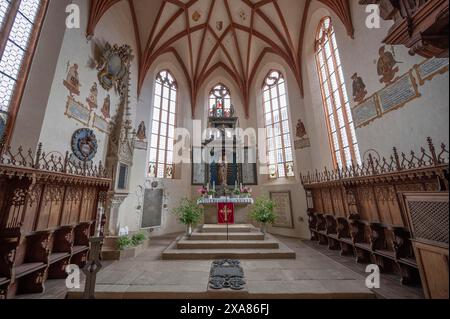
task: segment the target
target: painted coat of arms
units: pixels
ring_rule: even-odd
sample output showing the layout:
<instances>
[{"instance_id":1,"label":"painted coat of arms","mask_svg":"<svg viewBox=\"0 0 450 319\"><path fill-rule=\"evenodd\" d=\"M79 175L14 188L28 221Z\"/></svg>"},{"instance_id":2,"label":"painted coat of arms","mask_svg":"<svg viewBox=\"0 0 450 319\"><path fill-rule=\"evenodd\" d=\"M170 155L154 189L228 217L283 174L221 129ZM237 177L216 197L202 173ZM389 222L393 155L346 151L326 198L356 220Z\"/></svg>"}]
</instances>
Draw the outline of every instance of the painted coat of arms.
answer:
<instances>
[{"instance_id":1,"label":"painted coat of arms","mask_svg":"<svg viewBox=\"0 0 450 319\"><path fill-rule=\"evenodd\" d=\"M112 45L108 43L102 44L98 43L94 43L94 56L91 60L91 66L98 71L98 79L101 86L107 91L109 91L113 88L121 95L125 93L124 88L128 85L127 81L130 64L133 59L132 50L129 45L117 46L119 45Z\"/></svg>"},{"instance_id":2,"label":"painted coat of arms","mask_svg":"<svg viewBox=\"0 0 450 319\"><path fill-rule=\"evenodd\" d=\"M98 148L98 144L97 139L93 131L86 128L77 130L73 135L72 140L72 149L73 153L78 160L83 161L91 161L95 156L97 152Z\"/></svg>"}]
</instances>

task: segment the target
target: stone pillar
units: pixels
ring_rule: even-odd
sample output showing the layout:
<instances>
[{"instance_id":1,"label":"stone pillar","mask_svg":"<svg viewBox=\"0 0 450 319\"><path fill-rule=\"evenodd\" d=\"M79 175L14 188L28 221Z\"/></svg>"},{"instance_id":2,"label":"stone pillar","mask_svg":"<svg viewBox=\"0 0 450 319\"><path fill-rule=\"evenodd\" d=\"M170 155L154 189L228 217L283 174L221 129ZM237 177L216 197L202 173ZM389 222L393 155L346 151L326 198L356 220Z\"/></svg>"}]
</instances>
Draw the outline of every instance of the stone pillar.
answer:
<instances>
[{"instance_id":1,"label":"stone pillar","mask_svg":"<svg viewBox=\"0 0 450 319\"><path fill-rule=\"evenodd\" d=\"M106 210L107 214L106 231L106 236L118 236L120 228L119 221L119 215L120 207L125 199L128 197L128 194L108 193L107 208Z\"/></svg>"}]
</instances>

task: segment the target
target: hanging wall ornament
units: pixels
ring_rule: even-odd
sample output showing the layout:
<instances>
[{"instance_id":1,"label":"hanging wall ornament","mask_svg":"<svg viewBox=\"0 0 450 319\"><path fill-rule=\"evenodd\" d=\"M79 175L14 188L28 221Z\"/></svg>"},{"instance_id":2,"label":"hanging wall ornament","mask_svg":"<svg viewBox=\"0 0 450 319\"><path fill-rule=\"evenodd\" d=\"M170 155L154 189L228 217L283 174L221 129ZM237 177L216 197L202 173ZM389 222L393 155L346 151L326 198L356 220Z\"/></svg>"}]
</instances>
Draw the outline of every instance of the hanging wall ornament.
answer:
<instances>
[{"instance_id":1,"label":"hanging wall ornament","mask_svg":"<svg viewBox=\"0 0 450 319\"><path fill-rule=\"evenodd\" d=\"M94 83L90 90L90 93L87 99L86 100L91 110L94 109L96 109L98 106L98 101L97 103L98 95L98 90L97 83L94 82Z\"/></svg>"},{"instance_id":2,"label":"hanging wall ornament","mask_svg":"<svg viewBox=\"0 0 450 319\"><path fill-rule=\"evenodd\" d=\"M93 160L97 152L98 148L98 144L97 139L93 131L86 128L77 130L73 135L72 140L72 149L73 153L78 160L83 161L89 161Z\"/></svg>"},{"instance_id":3,"label":"hanging wall ornament","mask_svg":"<svg viewBox=\"0 0 450 319\"><path fill-rule=\"evenodd\" d=\"M109 119L110 117L110 108L111 102L110 95L108 94L104 101L103 106L101 112L105 119Z\"/></svg>"},{"instance_id":4,"label":"hanging wall ornament","mask_svg":"<svg viewBox=\"0 0 450 319\"><path fill-rule=\"evenodd\" d=\"M112 45L108 43L94 43L94 56L92 59L92 67L96 68L98 72L98 79L101 86L107 91L110 91L113 87L120 96L124 97L128 83L124 83L127 78L129 69L130 61L133 59L131 46L127 45L120 46L116 45Z\"/></svg>"},{"instance_id":5,"label":"hanging wall ornament","mask_svg":"<svg viewBox=\"0 0 450 319\"><path fill-rule=\"evenodd\" d=\"M71 95L80 95L80 89L81 85L80 83L78 70L79 66L76 63L71 66L68 62L68 70L66 78L63 82L64 86L68 89Z\"/></svg>"}]
</instances>

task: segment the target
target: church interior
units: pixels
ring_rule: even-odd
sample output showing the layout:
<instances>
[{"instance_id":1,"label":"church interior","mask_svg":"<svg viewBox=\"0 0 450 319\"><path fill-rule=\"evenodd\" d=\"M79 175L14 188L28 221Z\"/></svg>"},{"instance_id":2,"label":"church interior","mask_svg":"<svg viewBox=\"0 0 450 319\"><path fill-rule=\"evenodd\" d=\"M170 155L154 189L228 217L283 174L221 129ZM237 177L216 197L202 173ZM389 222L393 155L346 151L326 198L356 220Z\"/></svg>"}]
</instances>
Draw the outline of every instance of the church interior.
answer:
<instances>
[{"instance_id":1,"label":"church interior","mask_svg":"<svg viewBox=\"0 0 450 319\"><path fill-rule=\"evenodd\" d=\"M0 0L0 299L449 299L449 213L448 209L449 147L449 86L448 30L449 4L447 0Z\"/></svg>"}]
</instances>

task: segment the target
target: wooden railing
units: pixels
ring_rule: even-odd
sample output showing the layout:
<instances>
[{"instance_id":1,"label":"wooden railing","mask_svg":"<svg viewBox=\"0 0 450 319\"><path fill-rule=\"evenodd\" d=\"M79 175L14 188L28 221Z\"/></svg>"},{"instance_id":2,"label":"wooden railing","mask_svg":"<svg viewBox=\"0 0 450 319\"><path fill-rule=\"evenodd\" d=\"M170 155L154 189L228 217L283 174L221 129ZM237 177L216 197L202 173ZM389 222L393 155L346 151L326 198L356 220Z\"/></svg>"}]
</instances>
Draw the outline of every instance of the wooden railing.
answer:
<instances>
[{"instance_id":1,"label":"wooden railing","mask_svg":"<svg viewBox=\"0 0 450 319\"><path fill-rule=\"evenodd\" d=\"M54 154L45 154L40 144L35 154L31 151L25 152L20 148L14 152L8 147L0 156L0 299L14 296L19 293L38 293L44 291L44 283L47 278L61 279L66 277L66 265L73 264L83 267L89 251L89 239L97 230L97 235L101 237L104 227L105 216L98 216L99 208L105 205L106 195L111 183L101 163L97 166L84 162L73 163L67 152L65 156L58 156Z\"/></svg>"},{"instance_id":2,"label":"wooden railing","mask_svg":"<svg viewBox=\"0 0 450 319\"><path fill-rule=\"evenodd\" d=\"M431 139L428 139L427 149L423 148L418 156L413 151L407 155L395 149L390 159L375 159L371 154L365 163L340 170L309 173L302 176L302 182L306 191L308 206L309 226L313 240L332 249L341 250L341 254L354 256L357 262L366 263L376 263L384 271L393 271L400 275L403 283L418 283L417 265L410 239L410 233L401 193L414 191L429 192L440 192L448 190L448 174L449 152L444 144L437 151Z\"/></svg>"}]
</instances>

